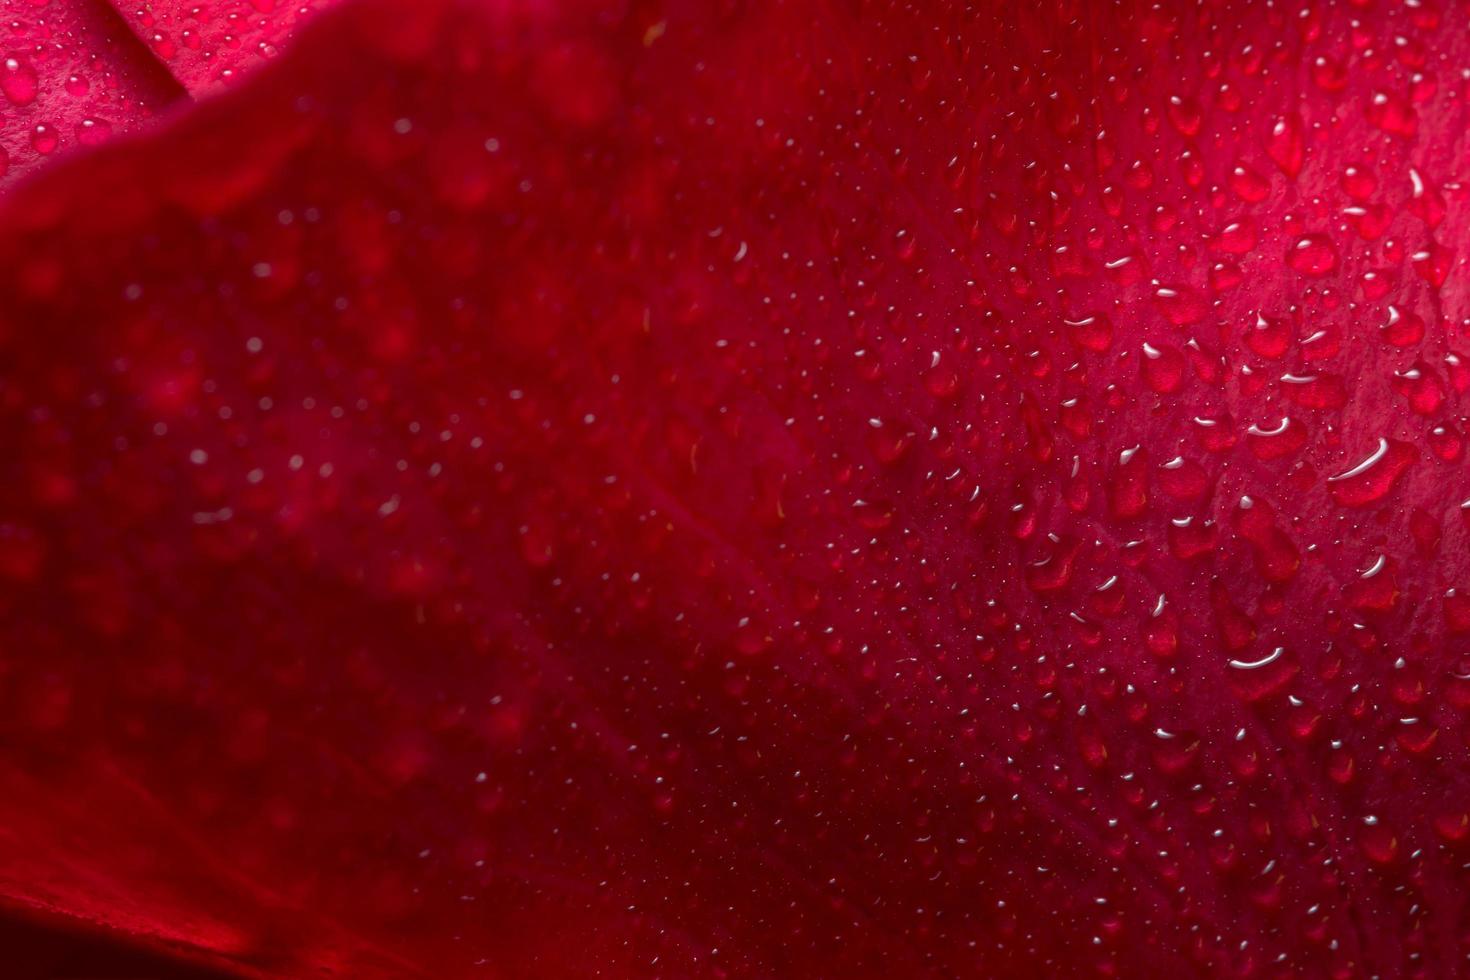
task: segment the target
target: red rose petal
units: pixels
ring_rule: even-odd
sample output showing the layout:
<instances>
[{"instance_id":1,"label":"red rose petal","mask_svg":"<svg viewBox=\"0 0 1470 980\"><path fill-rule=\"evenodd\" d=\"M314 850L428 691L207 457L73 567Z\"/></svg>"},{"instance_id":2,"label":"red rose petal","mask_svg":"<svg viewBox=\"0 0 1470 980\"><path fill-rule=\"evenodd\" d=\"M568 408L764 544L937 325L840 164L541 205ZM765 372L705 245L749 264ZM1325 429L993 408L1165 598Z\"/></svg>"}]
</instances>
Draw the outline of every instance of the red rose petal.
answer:
<instances>
[{"instance_id":1,"label":"red rose petal","mask_svg":"<svg viewBox=\"0 0 1470 980\"><path fill-rule=\"evenodd\" d=\"M110 9L101 4L76 0L0 0L0 184L7 184L74 147L99 144L114 133L132 129L183 95L182 90L128 33Z\"/></svg>"},{"instance_id":2,"label":"red rose petal","mask_svg":"<svg viewBox=\"0 0 1470 980\"><path fill-rule=\"evenodd\" d=\"M110 980L219 980L219 972L193 961L186 951L175 948L166 956L132 946L124 939L109 935L90 935L67 928L66 923L33 915L10 920L0 918L0 949L4 949L6 976L15 980L35 980L78 977L104 977Z\"/></svg>"},{"instance_id":3,"label":"red rose petal","mask_svg":"<svg viewBox=\"0 0 1470 980\"><path fill-rule=\"evenodd\" d=\"M263 973L521 975L1457 976L1465 960L1467 793L1466 535L1464 223L1458 159L1470 39L1433 5L1286 9L1262 4L1056 6L572 10L405 1L350 6L244 88L153 136L43 174L0 214L0 428L9 447L0 494L2 776L0 891Z\"/></svg>"},{"instance_id":4,"label":"red rose petal","mask_svg":"<svg viewBox=\"0 0 1470 980\"><path fill-rule=\"evenodd\" d=\"M340 0L212 0L203 4L194 0L108 0L135 33L189 92L197 96L232 82L276 55L309 18Z\"/></svg>"}]
</instances>

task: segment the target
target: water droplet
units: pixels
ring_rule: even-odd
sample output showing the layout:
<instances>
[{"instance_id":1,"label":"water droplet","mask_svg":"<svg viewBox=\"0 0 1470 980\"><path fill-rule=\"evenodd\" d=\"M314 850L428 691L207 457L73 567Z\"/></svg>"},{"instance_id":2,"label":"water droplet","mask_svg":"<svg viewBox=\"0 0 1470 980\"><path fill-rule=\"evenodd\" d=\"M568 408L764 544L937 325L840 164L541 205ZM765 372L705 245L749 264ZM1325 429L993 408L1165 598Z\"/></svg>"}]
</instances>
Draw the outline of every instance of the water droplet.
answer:
<instances>
[{"instance_id":1,"label":"water droplet","mask_svg":"<svg viewBox=\"0 0 1470 980\"><path fill-rule=\"evenodd\" d=\"M11 56L0 63L0 91L10 103L16 106L24 106L34 102L40 89L37 74L30 65Z\"/></svg>"},{"instance_id":2,"label":"water droplet","mask_svg":"<svg viewBox=\"0 0 1470 980\"><path fill-rule=\"evenodd\" d=\"M1360 507L1371 505L1383 499L1416 460L1418 455L1410 444L1381 437L1377 446L1368 456L1352 467L1328 479L1329 489L1334 500L1343 506Z\"/></svg>"},{"instance_id":3,"label":"water droplet","mask_svg":"<svg viewBox=\"0 0 1470 980\"><path fill-rule=\"evenodd\" d=\"M1338 254L1331 240L1324 234L1310 234L1299 237L1288 251L1286 256L1288 264L1299 273L1314 278L1320 278L1333 272L1338 267Z\"/></svg>"}]
</instances>

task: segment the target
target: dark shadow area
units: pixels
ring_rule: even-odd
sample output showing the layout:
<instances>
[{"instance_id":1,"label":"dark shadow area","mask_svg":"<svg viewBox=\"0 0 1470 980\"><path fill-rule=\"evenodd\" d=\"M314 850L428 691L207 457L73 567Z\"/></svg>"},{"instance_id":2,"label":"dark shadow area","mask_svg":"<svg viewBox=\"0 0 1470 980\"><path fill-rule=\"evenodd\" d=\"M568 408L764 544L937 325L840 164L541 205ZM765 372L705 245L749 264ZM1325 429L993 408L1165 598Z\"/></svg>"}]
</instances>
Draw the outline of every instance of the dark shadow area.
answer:
<instances>
[{"instance_id":1,"label":"dark shadow area","mask_svg":"<svg viewBox=\"0 0 1470 980\"><path fill-rule=\"evenodd\" d=\"M233 974L178 960L165 954L140 948L125 939L23 918L7 912L0 912L0 976L10 980L233 980Z\"/></svg>"}]
</instances>

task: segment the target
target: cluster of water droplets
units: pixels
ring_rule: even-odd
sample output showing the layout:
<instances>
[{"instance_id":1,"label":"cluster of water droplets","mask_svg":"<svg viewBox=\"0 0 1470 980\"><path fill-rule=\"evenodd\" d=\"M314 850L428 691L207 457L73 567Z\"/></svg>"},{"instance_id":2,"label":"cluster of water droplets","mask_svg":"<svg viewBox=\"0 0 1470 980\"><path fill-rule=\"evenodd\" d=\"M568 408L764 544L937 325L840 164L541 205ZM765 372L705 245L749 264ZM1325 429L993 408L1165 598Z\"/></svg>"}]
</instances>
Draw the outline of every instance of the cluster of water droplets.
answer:
<instances>
[{"instance_id":1,"label":"cluster of water droplets","mask_svg":"<svg viewBox=\"0 0 1470 980\"><path fill-rule=\"evenodd\" d=\"M669 972L849 971L966 974L1450 975L1465 968L1470 930L1455 896L1466 868L1470 487L1465 487L1465 194L1447 136L1465 109L1470 56L1447 8L1416 3L1065 5L1040 11L875 3L856 15L783 6L722 20L629 13L617 32L578 26L522 57L454 21L372 21L375 50L318 48L259 95L270 121L216 182L175 171L152 224L95 232L78 266L38 232L2 268L7 293L42 321L109 324L64 371L39 337L8 421L29 451L0 565L14 581L69 597L75 615L26 636L63 664L16 681L58 731L98 695L66 651L84 647L161 682L136 692L118 731L170 801L272 866L274 837L220 819L212 797L168 782L188 753L147 719L186 711L240 772L281 793L271 819L316 843L336 871L363 862L332 836L344 754L391 789L362 810L401 878L346 903L373 924L403 904L477 953L493 950L495 914L556 909L517 937L533 965L564 954L544 921L574 917L609 958L657 952ZM329 788L301 789L253 706L308 716ZM175 651L206 648L230 687L190 688ZM81 539L104 555L83 573L63 557Z\"/></svg>"}]
</instances>

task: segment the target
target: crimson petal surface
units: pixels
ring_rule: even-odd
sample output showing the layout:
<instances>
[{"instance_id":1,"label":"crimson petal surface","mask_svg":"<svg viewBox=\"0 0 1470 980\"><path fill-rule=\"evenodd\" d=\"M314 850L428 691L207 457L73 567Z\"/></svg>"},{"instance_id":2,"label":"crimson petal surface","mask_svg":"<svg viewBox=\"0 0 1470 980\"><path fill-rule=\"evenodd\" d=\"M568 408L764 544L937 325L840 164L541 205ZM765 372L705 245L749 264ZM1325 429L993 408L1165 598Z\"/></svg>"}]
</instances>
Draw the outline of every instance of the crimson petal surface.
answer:
<instances>
[{"instance_id":1,"label":"crimson petal surface","mask_svg":"<svg viewBox=\"0 0 1470 980\"><path fill-rule=\"evenodd\" d=\"M7 199L0 221L1 598L0 892L253 975L1453 976L1465 973L1470 589L1466 542L1463 120L1470 55L1461 5L1315 4L526 4L357 3L321 18L272 68L151 135L54 168Z\"/></svg>"}]
</instances>

